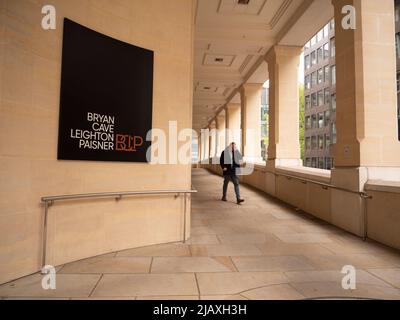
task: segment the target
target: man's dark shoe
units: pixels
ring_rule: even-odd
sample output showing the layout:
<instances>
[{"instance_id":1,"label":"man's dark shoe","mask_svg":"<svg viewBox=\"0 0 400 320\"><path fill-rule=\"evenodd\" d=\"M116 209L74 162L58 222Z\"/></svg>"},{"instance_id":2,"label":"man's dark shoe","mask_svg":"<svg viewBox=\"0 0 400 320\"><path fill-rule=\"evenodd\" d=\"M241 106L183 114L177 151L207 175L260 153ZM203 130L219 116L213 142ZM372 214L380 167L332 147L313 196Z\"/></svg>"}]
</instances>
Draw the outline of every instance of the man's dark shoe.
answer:
<instances>
[{"instance_id":1,"label":"man's dark shoe","mask_svg":"<svg viewBox=\"0 0 400 320\"><path fill-rule=\"evenodd\" d=\"M222 197L221 201L227 202L227 199L224 197Z\"/></svg>"},{"instance_id":2,"label":"man's dark shoe","mask_svg":"<svg viewBox=\"0 0 400 320\"><path fill-rule=\"evenodd\" d=\"M239 205L245 201L244 199L237 199L237 204Z\"/></svg>"}]
</instances>

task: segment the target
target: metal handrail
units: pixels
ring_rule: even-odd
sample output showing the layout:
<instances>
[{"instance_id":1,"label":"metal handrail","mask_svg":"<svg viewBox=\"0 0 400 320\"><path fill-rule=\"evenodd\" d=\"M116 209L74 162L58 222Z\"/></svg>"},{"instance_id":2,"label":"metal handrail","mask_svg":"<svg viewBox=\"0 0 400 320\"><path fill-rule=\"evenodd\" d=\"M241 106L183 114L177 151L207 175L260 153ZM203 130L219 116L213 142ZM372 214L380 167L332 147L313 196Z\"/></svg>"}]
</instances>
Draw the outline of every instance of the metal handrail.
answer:
<instances>
[{"instance_id":1,"label":"metal handrail","mask_svg":"<svg viewBox=\"0 0 400 320\"><path fill-rule=\"evenodd\" d=\"M325 183L315 180L307 178L300 177L295 175L291 175L278 172L280 173L274 173L276 177L277 176L281 176L293 179L300 180L300 181L314 184L319 185L323 187L334 189L341 191L342 191L359 195L360 197L367 198L373 198L366 193L367 192L360 191L356 191L341 187L336 186L331 184Z\"/></svg>"},{"instance_id":2,"label":"metal handrail","mask_svg":"<svg viewBox=\"0 0 400 320\"><path fill-rule=\"evenodd\" d=\"M119 199L123 196L144 195L149 195L172 194L185 194L196 193L198 190L152 190L150 191L137 191L115 192L89 193L81 194L74 194L66 195L52 196L42 197L41 200L43 202L50 202L68 200L72 200L88 198L104 198L111 197Z\"/></svg>"},{"instance_id":3,"label":"metal handrail","mask_svg":"<svg viewBox=\"0 0 400 320\"><path fill-rule=\"evenodd\" d=\"M65 201L81 199L102 198L113 198L117 201L121 200L123 197L143 195L164 195L175 194L175 198L177 198L181 195L184 195L184 211L183 234L183 242L186 243L186 227L187 205L187 195L190 194L197 193L197 190L150 190L148 191L135 191L113 192L92 193L51 196L42 197L40 202L44 203L45 212L44 213L43 229L42 252L42 272L46 265L47 243L47 238L48 216L49 208L57 201Z\"/></svg>"}]
</instances>

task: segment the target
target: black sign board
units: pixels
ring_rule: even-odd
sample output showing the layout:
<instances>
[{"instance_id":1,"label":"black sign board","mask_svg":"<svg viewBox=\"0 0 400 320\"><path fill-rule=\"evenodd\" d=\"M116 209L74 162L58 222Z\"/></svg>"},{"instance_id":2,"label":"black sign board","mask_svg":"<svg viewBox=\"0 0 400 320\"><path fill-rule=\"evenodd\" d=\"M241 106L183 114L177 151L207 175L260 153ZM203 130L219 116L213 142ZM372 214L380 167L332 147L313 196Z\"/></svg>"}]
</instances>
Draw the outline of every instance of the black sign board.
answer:
<instances>
[{"instance_id":1,"label":"black sign board","mask_svg":"<svg viewBox=\"0 0 400 320\"><path fill-rule=\"evenodd\" d=\"M121 161L130 162L147 162L146 153L152 143L145 138L152 125L153 69L154 52L109 37L82 26L68 19L64 19L64 26L61 86L59 128L58 151L58 159L65 160Z\"/></svg>"}]
</instances>

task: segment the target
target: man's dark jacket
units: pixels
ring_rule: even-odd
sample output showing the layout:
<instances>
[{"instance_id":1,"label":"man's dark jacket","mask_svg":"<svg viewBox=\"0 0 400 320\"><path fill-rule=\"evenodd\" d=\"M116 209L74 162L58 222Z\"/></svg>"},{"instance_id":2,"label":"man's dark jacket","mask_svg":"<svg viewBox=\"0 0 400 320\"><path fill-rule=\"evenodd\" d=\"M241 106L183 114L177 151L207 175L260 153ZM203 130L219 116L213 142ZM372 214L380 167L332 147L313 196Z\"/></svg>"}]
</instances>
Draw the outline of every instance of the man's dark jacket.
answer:
<instances>
[{"instance_id":1,"label":"man's dark jacket","mask_svg":"<svg viewBox=\"0 0 400 320\"><path fill-rule=\"evenodd\" d=\"M225 176L230 175L236 175L236 169L241 167L240 166L240 161L242 160L242 156L240 152L237 150L234 151L234 157L233 162L231 158L232 153L230 149L231 148L227 148L221 153L220 160L220 165L223 171L223 175ZM228 169L224 171L224 168Z\"/></svg>"}]
</instances>

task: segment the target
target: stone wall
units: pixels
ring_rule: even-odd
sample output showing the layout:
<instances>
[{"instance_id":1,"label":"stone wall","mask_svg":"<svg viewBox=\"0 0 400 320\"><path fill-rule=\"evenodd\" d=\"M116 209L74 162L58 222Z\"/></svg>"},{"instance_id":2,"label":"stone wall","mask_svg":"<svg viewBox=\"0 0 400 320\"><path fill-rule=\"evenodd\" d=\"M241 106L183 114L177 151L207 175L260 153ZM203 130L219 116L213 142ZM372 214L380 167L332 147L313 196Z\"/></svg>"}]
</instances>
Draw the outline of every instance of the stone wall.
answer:
<instances>
[{"instance_id":1,"label":"stone wall","mask_svg":"<svg viewBox=\"0 0 400 320\"><path fill-rule=\"evenodd\" d=\"M40 201L42 196L80 193L166 189L191 189L191 165L157 165L130 163L67 161L57 161L57 146L63 23L64 16L94 30L123 41L155 51L153 114L153 127L168 130L168 120L178 120L178 129L192 127L192 62L193 40L193 4L191 0L150 0L142 1L120 0L113 1L99 0L53 0L57 15L57 30L44 31L41 26L42 15L41 8L49 2L40 0L0 0L0 226L0 284L37 271L41 268L43 220L44 209ZM183 227L183 200L173 196L130 197L117 202L113 199L65 202L56 203L49 211L48 264L56 265L121 249L181 240Z\"/></svg>"}]
</instances>

